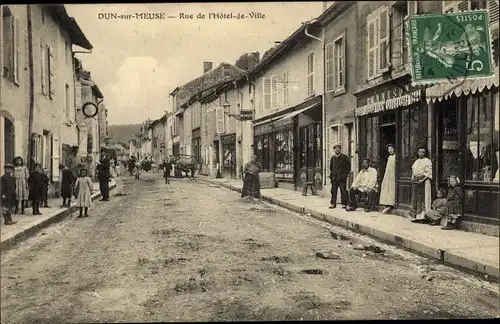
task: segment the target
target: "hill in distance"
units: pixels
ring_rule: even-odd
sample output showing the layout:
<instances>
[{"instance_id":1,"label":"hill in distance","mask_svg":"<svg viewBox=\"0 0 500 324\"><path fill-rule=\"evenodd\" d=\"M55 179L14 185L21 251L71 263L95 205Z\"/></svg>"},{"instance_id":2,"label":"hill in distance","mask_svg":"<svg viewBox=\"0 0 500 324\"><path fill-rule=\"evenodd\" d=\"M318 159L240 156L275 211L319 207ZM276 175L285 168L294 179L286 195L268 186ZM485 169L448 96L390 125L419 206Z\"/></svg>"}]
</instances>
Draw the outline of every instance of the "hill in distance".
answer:
<instances>
[{"instance_id":1,"label":"hill in distance","mask_svg":"<svg viewBox=\"0 0 500 324\"><path fill-rule=\"evenodd\" d=\"M136 139L135 135L140 133L141 124L128 124L124 125L108 125L108 132L109 136L113 136L112 142L116 143L124 143L128 144L130 140Z\"/></svg>"}]
</instances>

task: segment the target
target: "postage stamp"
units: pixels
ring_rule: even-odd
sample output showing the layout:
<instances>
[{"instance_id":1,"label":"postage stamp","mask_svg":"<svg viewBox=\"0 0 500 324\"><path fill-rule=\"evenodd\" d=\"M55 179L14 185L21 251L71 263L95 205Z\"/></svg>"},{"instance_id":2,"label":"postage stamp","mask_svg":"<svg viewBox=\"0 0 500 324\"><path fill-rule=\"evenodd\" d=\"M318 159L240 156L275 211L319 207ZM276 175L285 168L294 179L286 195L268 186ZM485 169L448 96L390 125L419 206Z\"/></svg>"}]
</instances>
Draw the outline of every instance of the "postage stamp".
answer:
<instances>
[{"instance_id":1,"label":"postage stamp","mask_svg":"<svg viewBox=\"0 0 500 324\"><path fill-rule=\"evenodd\" d=\"M494 74L489 23L489 14L485 11L471 11L436 15L414 16L407 20L407 32L412 79L414 84L433 84L441 82L461 83L466 79L473 79L490 76Z\"/></svg>"}]
</instances>

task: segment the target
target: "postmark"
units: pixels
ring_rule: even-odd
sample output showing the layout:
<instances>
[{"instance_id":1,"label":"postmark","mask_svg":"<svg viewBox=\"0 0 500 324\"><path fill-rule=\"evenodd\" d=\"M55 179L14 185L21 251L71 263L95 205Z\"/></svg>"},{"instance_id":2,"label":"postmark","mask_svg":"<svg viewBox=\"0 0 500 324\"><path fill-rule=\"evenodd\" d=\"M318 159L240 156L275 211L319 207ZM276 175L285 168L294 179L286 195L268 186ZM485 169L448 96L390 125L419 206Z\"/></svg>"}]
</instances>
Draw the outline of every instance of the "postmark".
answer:
<instances>
[{"instance_id":1,"label":"postmark","mask_svg":"<svg viewBox=\"0 0 500 324\"><path fill-rule=\"evenodd\" d=\"M485 11L471 11L436 15L414 16L407 20L407 32L412 79L413 84L420 85L426 85L446 82L450 83L452 88L458 87L467 79L475 79L494 75L489 24L489 14Z\"/></svg>"}]
</instances>

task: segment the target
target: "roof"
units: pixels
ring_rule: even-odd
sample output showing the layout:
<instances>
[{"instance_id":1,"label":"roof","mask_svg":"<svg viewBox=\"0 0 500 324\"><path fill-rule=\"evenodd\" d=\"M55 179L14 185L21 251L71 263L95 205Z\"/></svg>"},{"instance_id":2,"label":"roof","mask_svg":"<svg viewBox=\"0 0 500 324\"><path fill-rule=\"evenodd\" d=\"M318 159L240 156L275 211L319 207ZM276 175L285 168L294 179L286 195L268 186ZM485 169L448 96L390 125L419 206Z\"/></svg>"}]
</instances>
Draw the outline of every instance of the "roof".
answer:
<instances>
[{"instance_id":1,"label":"roof","mask_svg":"<svg viewBox=\"0 0 500 324\"><path fill-rule=\"evenodd\" d=\"M93 47L82 31L78 24L74 18L69 16L63 4L44 4L43 6L48 9L48 10L56 20L58 20L63 28L69 33L72 43L90 51Z\"/></svg>"}]
</instances>

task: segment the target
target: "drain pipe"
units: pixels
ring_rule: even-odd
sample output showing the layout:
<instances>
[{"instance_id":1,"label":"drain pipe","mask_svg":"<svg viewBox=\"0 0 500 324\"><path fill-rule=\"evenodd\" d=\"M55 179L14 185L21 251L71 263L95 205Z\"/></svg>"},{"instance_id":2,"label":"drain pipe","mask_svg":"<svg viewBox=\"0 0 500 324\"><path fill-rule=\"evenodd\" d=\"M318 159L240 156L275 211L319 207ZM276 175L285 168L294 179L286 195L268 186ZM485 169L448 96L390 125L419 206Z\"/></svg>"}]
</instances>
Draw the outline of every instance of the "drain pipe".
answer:
<instances>
[{"instance_id":1,"label":"drain pipe","mask_svg":"<svg viewBox=\"0 0 500 324\"><path fill-rule=\"evenodd\" d=\"M29 109L28 132L28 145L27 164L29 168L34 167L30 164L33 157L32 137L34 118L35 109L34 88L34 73L33 40L32 9L31 5L27 4L27 18L28 40L28 54L29 76Z\"/></svg>"},{"instance_id":2,"label":"drain pipe","mask_svg":"<svg viewBox=\"0 0 500 324\"><path fill-rule=\"evenodd\" d=\"M322 38L317 37L309 33L309 27L313 24L317 22L317 19L314 19L308 22L305 31L305 35L317 41L321 42L322 53L321 57L323 70L321 77L323 81L323 85L321 93L322 105L322 142L323 150L322 148L323 165L322 169L323 177L323 188L327 183L326 179L327 177L327 153L327 143L326 139L327 135L326 116L325 103L326 78L325 53L325 44L324 40L325 36L325 31L322 27Z\"/></svg>"}]
</instances>

